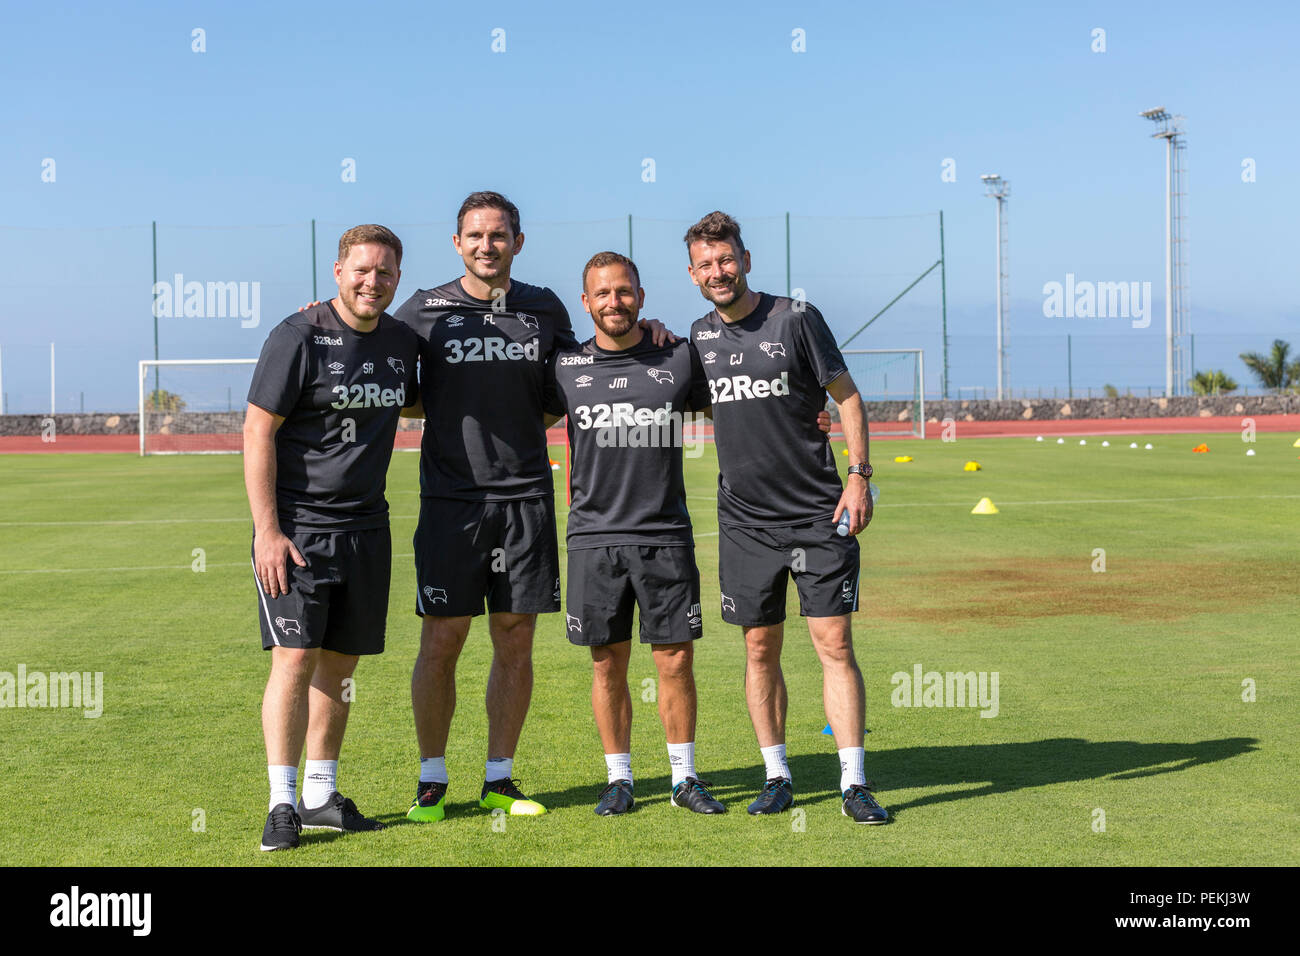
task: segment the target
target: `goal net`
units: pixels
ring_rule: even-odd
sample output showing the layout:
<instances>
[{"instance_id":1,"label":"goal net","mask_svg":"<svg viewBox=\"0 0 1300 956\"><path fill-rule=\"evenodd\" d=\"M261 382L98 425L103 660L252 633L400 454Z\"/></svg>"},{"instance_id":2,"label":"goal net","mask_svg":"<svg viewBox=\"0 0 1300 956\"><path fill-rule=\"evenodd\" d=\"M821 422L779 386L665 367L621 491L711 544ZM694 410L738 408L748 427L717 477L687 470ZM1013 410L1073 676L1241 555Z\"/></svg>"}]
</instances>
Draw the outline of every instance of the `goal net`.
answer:
<instances>
[{"instance_id":1,"label":"goal net","mask_svg":"<svg viewBox=\"0 0 1300 956\"><path fill-rule=\"evenodd\" d=\"M192 360L145 360L139 362L139 396L138 401L140 454L221 454L242 453L245 410L256 359L196 359ZM422 421L401 418L394 445L397 450L419 450L422 433Z\"/></svg>"},{"instance_id":2,"label":"goal net","mask_svg":"<svg viewBox=\"0 0 1300 956\"><path fill-rule=\"evenodd\" d=\"M925 437L924 384L923 352L919 349L896 350L846 350L842 352L849 371L866 405L871 435L892 435Z\"/></svg>"},{"instance_id":3,"label":"goal net","mask_svg":"<svg viewBox=\"0 0 1300 956\"><path fill-rule=\"evenodd\" d=\"M257 359L147 360L139 362L139 420L140 454L212 453L240 453L243 447L242 433L247 396Z\"/></svg>"}]
</instances>

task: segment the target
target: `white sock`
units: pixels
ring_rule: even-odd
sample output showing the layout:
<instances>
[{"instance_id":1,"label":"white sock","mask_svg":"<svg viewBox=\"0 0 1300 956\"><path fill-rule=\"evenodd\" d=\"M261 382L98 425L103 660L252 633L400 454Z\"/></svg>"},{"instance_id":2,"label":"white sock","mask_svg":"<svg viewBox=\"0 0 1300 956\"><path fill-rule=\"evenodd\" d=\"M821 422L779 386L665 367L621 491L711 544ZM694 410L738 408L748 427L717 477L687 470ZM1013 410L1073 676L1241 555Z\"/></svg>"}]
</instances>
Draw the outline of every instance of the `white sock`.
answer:
<instances>
[{"instance_id":1,"label":"white sock","mask_svg":"<svg viewBox=\"0 0 1300 956\"><path fill-rule=\"evenodd\" d=\"M445 763L445 756L421 758L419 779L420 783L429 782L447 784L449 780Z\"/></svg>"},{"instance_id":2,"label":"white sock","mask_svg":"<svg viewBox=\"0 0 1300 956\"><path fill-rule=\"evenodd\" d=\"M305 773L302 791L302 802L307 809L315 809L324 805L329 795L337 789L337 760L308 760L305 765Z\"/></svg>"},{"instance_id":3,"label":"white sock","mask_svg":"<svg viewBox=\"0 0 1300 956\"><path fill-rule=\"evenodd\" d=\"M841 770L840 789L842 793L854 785L865 785L866 781L864 771L865 751L863 747L849 747L838 750Z\"/></svg>"},{"instance_id":4,"label":"white sock","mask_svg":"<svg viewBox=\"0 0 1300 956\"><path fill-rule=\"evenodd\" d=\"M269 810L282 803L288 803L296 809L297 803L296 785L298 768L294 766L285 766L269 765L268 770L270 785L270 799Z\"/></svg>"},{"instance_id":5,"label":"white sock","mask_svg":"<svg viewBox=\"0 0 1300 956\"><path fill-rule=\"evenodd\" d=\"M513 772L513 757L508 758L490 758L486 761L485 770L485 781L489 782L512 778Z\"/></svg>"},{"instance_id":6,"label":"white sock","mask_svg":"<svg viewBox=\"0 0 1300 956\"><path fill-rule=\"evenodd\" d=\"M672 783L674 787L684 779L697 776L694 763L694 741L678 744L668 743L667 747L672 775Z\"/></svg>"},{"instance_id":7,"label":"white sock","mask_svg":"<svg viewBox=\"0 0 1300 956\"><path fill-rule=\"evenodd\" d=\"M766 767L766 779L782 777L792 781L792 776L786 760L786 744L778 744L770 747L760 748Z\"/></svg>"},{"instance_id":8,"label":"white sock","mask_svg":"<svg viewBox=\"0 0 1300 956\"><path fill-rule=\"evenodd\" d=\"M625 780L632 782L633 776L629 752L619 754L605 754L605 760L607 767L607 782L612 783L618 780Z\"/></svg>"}]
</instances>

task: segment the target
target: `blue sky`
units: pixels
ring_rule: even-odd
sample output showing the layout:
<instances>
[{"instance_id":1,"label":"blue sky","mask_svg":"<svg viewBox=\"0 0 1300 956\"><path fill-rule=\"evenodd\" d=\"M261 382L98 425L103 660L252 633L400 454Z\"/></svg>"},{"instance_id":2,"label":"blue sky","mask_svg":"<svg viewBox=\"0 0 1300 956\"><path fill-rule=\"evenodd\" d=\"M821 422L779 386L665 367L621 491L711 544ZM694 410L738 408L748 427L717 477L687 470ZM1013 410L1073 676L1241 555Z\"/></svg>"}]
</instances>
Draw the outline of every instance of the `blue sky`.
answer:
<instances>
[{"instance_id":1,"label":"blue sky","mask_svg":"<svg viewBox=\"0 0 1300 956\"><path fill-rule=\"evenodd\" d=\"M160 319L162 357L254 357L271 326L311 293L310 219L318 219L317 287L328 295L332 246L347 225L373 220L393 226L409 245L398 299L459 274L448 238L458 201L473 188L498 188L521 205L527 242L515 275L555 287L587 329L577 298L580 265L599 248L625 249L629 213L651 313L682 331L705 307L685 275L681 233L700 214L721 207L742 220L760 288L785 292L784 213L792 213L792 277L843 339L938 257L937 210L944 210L953 385L993 385L993 202L983 197L978 175L994 171L1009 179L1012 387L1065 386L1065 335L1074 337L1075 384L1160 385L1163 381L1163 149L1138 111L1160 105L1187 116L1191 301L1198 367L1221 367L1248 383L1236 354L1283 336L1300 345L1300 310L1291 294L1290 228L1298 206L1293 92L1300 87L1294 5L1262 3L1235 10L1207 3L977 4L968 3L534 4L150 3L6 5L0 13L0 74L7 96L5 149L0 154L0 249L5 259L0 346L9 411L47 411L49 342L59 350L58 408L133 408L135 360L153 355L151 220L159 222L159 278L260 283L261 325L244 329L237 318ZM1093 281L1151 281L1153 328L1134 331L1128 320L1044 318L1042 286L1070 274ZM939 289L935 273L853 345L926 348L930 390L938 387ZM1242 182L1244 159L1255 160L1256 182ZM203 29L206 52L192 52L194 28ZM344 160L355 160L356 182L341 179ZM1095 28L1105 29L1105 52L1093 52ZM945 159L955 162L956 182L941 179ZM505 52L492 51L495 29L504 30ZM806 52L793 52L793 30L806 37ZM644 160L654 159L654 182L643 181Z\"/></svg>"}]
</instances>

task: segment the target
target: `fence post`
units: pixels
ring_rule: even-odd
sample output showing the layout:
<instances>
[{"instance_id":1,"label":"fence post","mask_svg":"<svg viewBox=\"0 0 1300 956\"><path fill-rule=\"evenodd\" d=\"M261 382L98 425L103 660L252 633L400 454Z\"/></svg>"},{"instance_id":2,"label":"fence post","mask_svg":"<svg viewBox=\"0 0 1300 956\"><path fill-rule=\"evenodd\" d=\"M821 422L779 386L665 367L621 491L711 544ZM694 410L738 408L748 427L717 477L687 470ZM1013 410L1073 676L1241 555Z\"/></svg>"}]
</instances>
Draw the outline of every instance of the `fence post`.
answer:
<instances>
[{"instance_id":1,"label":"fence post","mask_svg":"<svg viewBox=\"0 0 1300 956\"><path fill-rule=\"evenodd\" d=\"M1072 380L1072 338L1070 334L1067 334L1067 368L1068 394L1071 399L1073 397Z\"/></svg>"},{"instance_id":2,"label":"fence post","mask_svg":"<svg viewBox=\"0 0 1300 956\"><path fill-rule=\"evenodd\" d=\"M316 233L316 221L313 217L311 221L311 265L312 287L312 301L317 301L317 256Z\"/></svg>"}]
</instances>

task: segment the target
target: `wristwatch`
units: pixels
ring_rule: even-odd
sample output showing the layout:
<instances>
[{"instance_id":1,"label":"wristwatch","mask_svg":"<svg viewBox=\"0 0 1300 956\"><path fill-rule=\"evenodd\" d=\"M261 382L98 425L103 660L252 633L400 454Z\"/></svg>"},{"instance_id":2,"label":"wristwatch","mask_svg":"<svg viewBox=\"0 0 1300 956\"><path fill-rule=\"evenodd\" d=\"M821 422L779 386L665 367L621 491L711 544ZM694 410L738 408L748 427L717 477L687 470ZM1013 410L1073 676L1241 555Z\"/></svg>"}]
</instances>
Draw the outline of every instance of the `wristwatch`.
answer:
<instances>
[{"instance_id":1,"label":"wristwatch","mask_svg":"<svg viewBox=\"0 0 1300 956\"><path fill-rule=\"evenodd\" d=\"M868 480L873 476L873 469L869 462L857 465L853 465L848 468L848 474L852 475L856 474Z\"/></svg>"}]
</instances>

